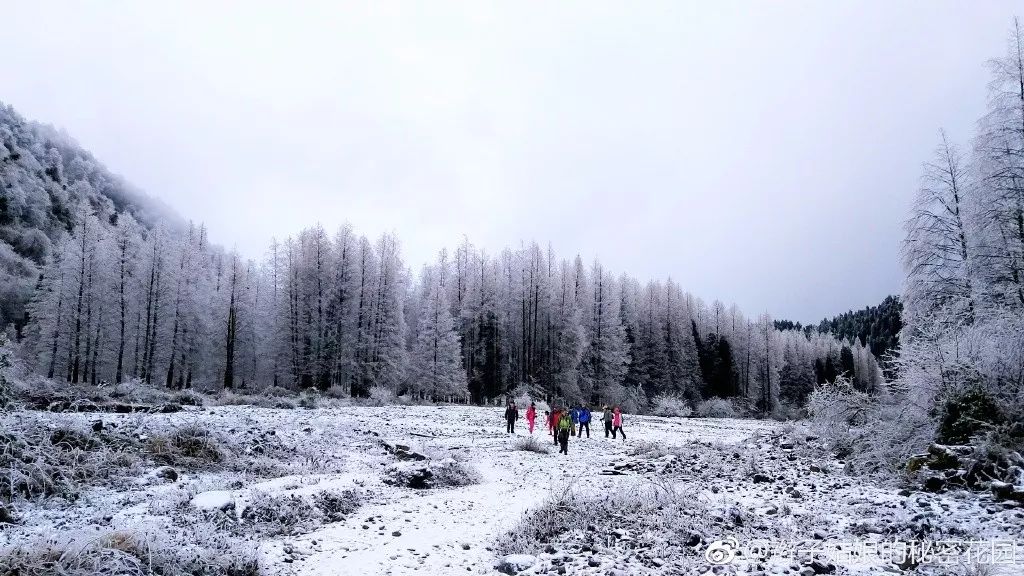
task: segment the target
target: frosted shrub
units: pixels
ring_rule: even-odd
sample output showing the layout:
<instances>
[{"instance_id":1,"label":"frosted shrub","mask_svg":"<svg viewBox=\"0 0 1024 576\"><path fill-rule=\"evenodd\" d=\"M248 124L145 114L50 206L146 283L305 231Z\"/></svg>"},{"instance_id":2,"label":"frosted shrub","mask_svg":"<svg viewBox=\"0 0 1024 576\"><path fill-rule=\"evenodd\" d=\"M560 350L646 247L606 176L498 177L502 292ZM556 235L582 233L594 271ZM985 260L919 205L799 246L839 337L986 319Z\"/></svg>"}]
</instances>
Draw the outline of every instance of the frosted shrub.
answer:
<instances>
[{"instance_id":1,"label":"frosted shrub","mask_svg":"<svg viewBox=\"0 0 1024 576\"><path fill-rule=\"evenodd\" d=\"M301 497L296 495L278 496L260 493L256 493L242 512L241 519L257 530L260 534L269 536L290 535L305 532L314 528L319 524L321 514L312 504Z\"/></svg>"},{"instance_id":2,"label":"frosted shrub","mask_svg":"<svg viewBox=\"0 0 1024 576\"><path fill-rule=\"evenodd\" d=\"M660 458L671 453L663 444L646 440L641 440L633 443L628 453L634 456L643 456L652 459Z\"/></svg>"},{"instance_id":3,"label":"frosted shrub","mask_svg":"<svg viewBox=\"0 0 1024 576\"><path fill-rule=\"evenodd\" d=\"M383 480L386 484L417 489L425 489L466 486L480 483L481 477L479 473L469 465L451 458L441 460L419 461L410 462L405 461L392 464L385 468Z\"/></svg>"},{"instance_id":4,"label":"frosted shrub","mask_svg":"<svg viewBox=\"0 0 1024 576\"><path fill-rule=\"evenodd\" d=\"M320 400L320 394L317 392L309 390L304 390L299 396L298 405L303 408L310 409L314 409L318 407Z\"/></svg>"},{"instance_id":5,"label":"frosted shrub","mask_svg":"<svg viewBox=\"0 0 1024 576\"><path fill-rule=\"evenodd\" d=\"M352 490L338 491L329 491L325 490L308 497L292 494L286 495L261 493L257 492L252 494L248 503L241 512L241 520L250 525L262 535L272 536L283 535L295 535L309 532L318 528L323 524L342 520L357 509L361 502L360 496Z\"/></svg>"},{"instance_id":6,"label":"frosted shrub","mask_svg":"<svg viewBox=\"0 0 1024 576\"><path fill-rule=\"evenodd\" d=\"M324 391L323 395L328 398L335 400L344 401L346 402L351 401L351 395L348 389L341 386L331 386Z\"/></svg>"},{"instance_id":7,"label":"frosted shrub","mask_svg":"<svg viewBox=\"0 0 1024 576\"><path fill-rule=\"evenodd\" d=\"M93 391L87 390L79 392L96 401L100 401L105 399L96 396L97 393L105 394L112 400L136 404L145 404L154 405L175 403L184 405L203 406L203 397L191 390L185 390L176 392L163 387L147 384L137 378L126 382L95 388L90 385Z\"/></svg>"},{"instance_id":8,"label":"frosted shrub","mask_svg":"<svg viewBox=\"0 0 1024 576\"><path fill-rule=\"evenodd\" d=\"M532 401L535 405L535 408L538 413L540 419L543 417L543 412L551 409L545 401L533 398L528 394L524 393L514 398L512 398L520 412L520 417L525 419L525 411L530 405Z\"/></svg>"},{"instance_id":9,"label":"frosted shrub","mask_svg":"<svg viewBox=\"0 0 1024 576\"><path fill-rule=\"evenodd\" d=\"M512 449L519 451L524 451L547 454L549 452L548 447L548 443L539 441L535 436L529 436L518 439L515 443Z\"/></svg>"},{"instance_id":10,"label":"frosted shrub","mask_svg":"<svg viewBox=\"0 0 1024 576\"><path fill-rule=\"evenodd\" d=\"M710 398L698 404L696 412L698 416L705 418L735 418L735 411L731 403L727 400L720 398Z\"/></svg>"},{"instance_id":11,"label":"frosted shrub","mask_svg":"<svg viewBox=\"0 0 1024 576\"><path fill-rule=\"evenodd\" d=\"M677 395L669 394L658 395L654 400L654 406L652 412L655 416L672 417L688 417L692 415L692 410L685 400Z\"/></svg>"},{"instance_id":12,"label":"frosted shrub","mask_svg":"<svg viewBox=\"0 0 1024 576\"><path fill-rule=\"evenodd\" d=\"M369 404L373 406L382 406L393 405L397 403L397 398L393 390L380 386L375 386L369 390Z\"/></svg>"},{"instance_id":13,"label":"frosted shrub","mask_svg":"<svg viewBox=\"0 0 1024 576\"><path fill-rule=\"evenodd\" d=\"M710 532L708 512L702 505L695 503L690 495L677 492L670 484L656 484L652 486L637 486L600 496L585 496L568 489L554 495L542 505L527 512L516 527L498 538L494 549L499 555L518 554L538 554L548 545L563 539L582 536L590 545L617 540L612 530L627 527L637 540L634 547L663 546L670 542L681 549L686 549L685 543L698 534ZM615 519L607 522L595 522L595 519ZM676 556L681 562L683 555L693 551ZM681 569L690 566L675 566Z\"/></svg>"},{"instance_id":14,"label":"frosted shrub","mask_svg":"<svg viewBox=\"0 0 1024 576\"><path fill-rule=\"evenodd\" d=\"M340 492L324 490L314 495L313 500L313 504L324 516L327 521L333 522L340 521L358 509L361 503L361 498L358 493L351 490L345 490Z\"/></svg>"},{"instance_id":15,"label":"frosted shrub","mask_svg":"<svg viewBox=\"0 0 1024 576\"><path fill-rule=\"evenodd\" d=\"M836 455L847 460L850 471L865 474L902 472L909 457L925 448L935 436L936 425L924 410L902 397L884 397L872 396L856 390L845 379L839 379L836 383L818 388L810 395L808 409L815 430L825 438Z\"/></svg>"},{"instance_id":16,"label":"frosted shrub","mask_svg":"<svg viewBox=\"0 0 1024 576\"><path fill-rule=\"evenodd\" d=\"M263 393L257 394L248 394L240 391L238 392L231 390L222 390L217 396L213 398L213 404L222 406L231 405L248 405L263 408L293 409L297 407L297 403L295 399L295 394L290 392L286 395L268 394ZM268 390L284 390L279 388L271 388Z\"/></svg>"},{"instance_id":17,"label":"frosted shrub","mask_svg":"<svg viewBox=\"0 0 1024 576\"><path fill-rule=\"evenodd\" d=\"M434 476L434 487L457 487L478 484L481 482L481 477L478 471L467 464L450 458L431 465Z\"/></svg>"}]
</instances>

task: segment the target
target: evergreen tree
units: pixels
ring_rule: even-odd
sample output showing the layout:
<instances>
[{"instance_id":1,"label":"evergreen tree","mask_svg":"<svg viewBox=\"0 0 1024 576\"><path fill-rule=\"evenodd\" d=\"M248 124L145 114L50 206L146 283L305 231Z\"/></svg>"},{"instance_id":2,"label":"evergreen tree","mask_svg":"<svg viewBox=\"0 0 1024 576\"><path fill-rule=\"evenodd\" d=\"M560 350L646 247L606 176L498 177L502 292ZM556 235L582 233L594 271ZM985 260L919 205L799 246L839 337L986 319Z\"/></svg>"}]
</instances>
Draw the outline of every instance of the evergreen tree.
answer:
<instances>
[{"instance_id":1,"label":"evergreen tree","mask_svg":"<svg viewBox=\"0 0 1024 576\"><path fill-rule=\"evenodd\" d=\"M419 305L419 316L416 326L417 335L412 348L409 391L419 396L438 399L460 397L467 393L467 381L461 358L461 347L449 305L443 281L444 275L440 270L427 268L424 272L421 282L423 288Z\"/></svg>"}]
</instances>

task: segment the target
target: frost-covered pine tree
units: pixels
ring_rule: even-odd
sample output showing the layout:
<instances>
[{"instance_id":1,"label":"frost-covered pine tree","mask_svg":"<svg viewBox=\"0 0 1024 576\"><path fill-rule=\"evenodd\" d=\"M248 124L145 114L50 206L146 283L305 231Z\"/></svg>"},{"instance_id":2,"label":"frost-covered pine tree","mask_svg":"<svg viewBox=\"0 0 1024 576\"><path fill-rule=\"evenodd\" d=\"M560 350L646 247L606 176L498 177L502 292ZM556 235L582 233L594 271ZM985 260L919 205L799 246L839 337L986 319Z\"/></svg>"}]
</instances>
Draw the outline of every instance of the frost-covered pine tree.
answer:
<instances>
[{"instance_id":1,"label":"frost-covered pine tree","mask_svg":"<svg viewBox=\"0 0 1024 576\"><path fill-rule=\"evenodd\" d=\"M661 324L666 355L665 373L672 392L681 395L692 403L700 399L700 385L701 377L696 348L691 329L692 319L688 311L692 307L687 303L693 299L689 294L684 294L680 286L670 279L666 282L663 315Z\"/></svg>"},{"instance_id":2,"label":"frost-covered pine tree","mask_svg":"<svg viewBox=\"0 0 1024 576\"><path fill-rule=\"evenodd\" d=\"M977 241L980 263L978 276L986 282L984 297L1000 299L994 305L1010 306L1019 310L1024 309L1024 33L1016 17L1009 36L1006 54L989 62L992 74L989 86L988 110L979 123L979 132L975 139L975 153L979 184Z\"/></svg>"},{"instance_id":3,"label":"frost-covered pine tree","mask_svg":"<svg viewBox=\"0 0 1024 576\"><path fill-rule=\"evenodd\" d=\"M410 369L408 389L413 395L438 399L464 397L468 392L466 374L462 366L461 346L449 305L443 270L445 263L443 259L437 266L426 268L421 277L418 311L418 317L415 323L415 337L410 355Z\"/></svg>"},{"instance_id":4,"label":"frost-covered pine tree","mask_svg":"<svg viewBox=\"0 0 1024 576\"><path fill-rule=\"evenodd\" d=\"M378 273L374 285L374 295L371 308L372 322L371 339L367 357L362 360L367 363L370 386L378 386L388 390L395 391L403 380L408 366L408 359L405 343L404 294L407 281L402 266L397 238L390 235L383 235L376 244L379 257Z\"/></svg>"},{"instance_id":5,"label":"frost-covered pine tree","mask_svg":"<svg viewBox=\"0 0 1024 576\"><path fill-rule=\"evenodd\" d=\"M140 246L142 241L139 223L129 214L124 214L118 218L118 228L113 237L114 247L113 261L116 268L112 290L116 297L114 314L116 346L116 357L114 361L113 382L120 383L125 379L126 363L131 326L130 322L137 298L135 291L137 284L134 280L136 276Z\"/></svg>"},{"instance_id":6,"label":"frost-covered pine tree","mask_svg":"<svg viewBox=\"0 0 1024 576\"><path fill-rule=\"evenodd\" d=\"M564 261L560 264L560 285L552 313L550 365L552 388L549 392L560 398L567 399L584 400L580 385L580 371L582 359L586 349L586 333L582 324L582 312L576 299L577 277L568 263Z\"/></svg>"},{"instance_id":7,"label":"frost-covered pine tree","mask_svg":"<svg viewBox=\"0 0 1024 576\"><path fill-rule=\"evenodd\" d=\"M623 384L629 361L629 349L620 313L620 303L614 278L596 261L592 268L591 289L587 304L585 327L587 332L588 345L582 363L581 374L583 383L582 390L592 403L607 401L620 403L628 399Z\"/></svg>"},{"instance_id":8,"label":"frost-covered pine tree","mask_svg":"<svg viewBox=\"0 0 1024 576\"><path fill-rule=\"evenodd\" d=\"M911 215L905 226L907 233L903 249L904 266L907 273L903 302L904 324L910 328L905 333L912 339L922 323L935 321L958 323L970 321L975 309L972 281L971 257L973 236L968 227L968 207L972 187L962 156L948 140L945 132L941 132L941 140L932 161L925 163L920 188L915 199Z\"/></svg>"}]
</instances>

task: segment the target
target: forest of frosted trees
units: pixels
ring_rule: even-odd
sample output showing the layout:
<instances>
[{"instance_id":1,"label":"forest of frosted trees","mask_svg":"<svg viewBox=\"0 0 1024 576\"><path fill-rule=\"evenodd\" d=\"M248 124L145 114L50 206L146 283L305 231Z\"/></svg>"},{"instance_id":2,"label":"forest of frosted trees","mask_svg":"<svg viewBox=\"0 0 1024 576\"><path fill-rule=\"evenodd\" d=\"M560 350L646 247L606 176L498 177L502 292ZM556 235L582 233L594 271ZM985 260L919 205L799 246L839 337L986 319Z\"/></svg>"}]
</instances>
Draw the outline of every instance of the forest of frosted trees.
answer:
<instances>
[{"instance_id":1,"label":"forest of frosted trees","mask_svg":"<svg viewBox=\"0 0 1024 576\"><path fill-rule=\"evenodd\" d=\"M29 322L24 331L25 349L38 374L75 383L118 382L133 379L174 388L340 388L343 393L364 397L376 388L424 398L481 401L519 393L581 401L610 401L643 409L657 395L673 394L695 403L704 397L743 397L763 411L801 404L815 385L846 373L864 390L877 390L882 380L873 355L857 340L843 343L826 334L776 329L769 316L748 319L734 306L702 303L670 280L642 283L577 258L563 259L533 243L491 256L466 242L413 276L402 263L398 241L388 234L372 242L346 226L331 235L318 225L282 242L272 242L263 261L248 260L209 243L203 226L188 226L183 230L140 226L129 214L101 213L87 207L78 214L75 227L56 246L28 306Z\"/></svg>"}]
</instances>

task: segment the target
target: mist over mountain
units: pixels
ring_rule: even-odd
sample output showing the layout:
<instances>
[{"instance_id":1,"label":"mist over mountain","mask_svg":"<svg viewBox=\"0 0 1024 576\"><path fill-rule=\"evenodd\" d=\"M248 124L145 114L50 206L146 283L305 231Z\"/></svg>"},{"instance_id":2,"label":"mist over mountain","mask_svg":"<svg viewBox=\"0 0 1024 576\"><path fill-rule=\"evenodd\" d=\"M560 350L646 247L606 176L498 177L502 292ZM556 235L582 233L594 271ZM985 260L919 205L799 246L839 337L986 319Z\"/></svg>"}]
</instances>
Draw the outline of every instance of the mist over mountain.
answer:
<instances>
[{"instance_id":1,"label":"mist over mountain","mask_svg":"<svg viewBox=\"0 0 1024 576\"><path fill-rule=\"evenodd\" d=\"M121 214L128 213L148 230L159 223L175 228L183 227L183 220L162 202L148 197L119 176L111 172L69 136L51 126L25 119L12 108L0 102L0 325L24 323L24 305L31 296L42 265L47 262L55 247L73 231L86 213L94 213L103 227L114 228Z\"/></svg>"}]
</instances>

